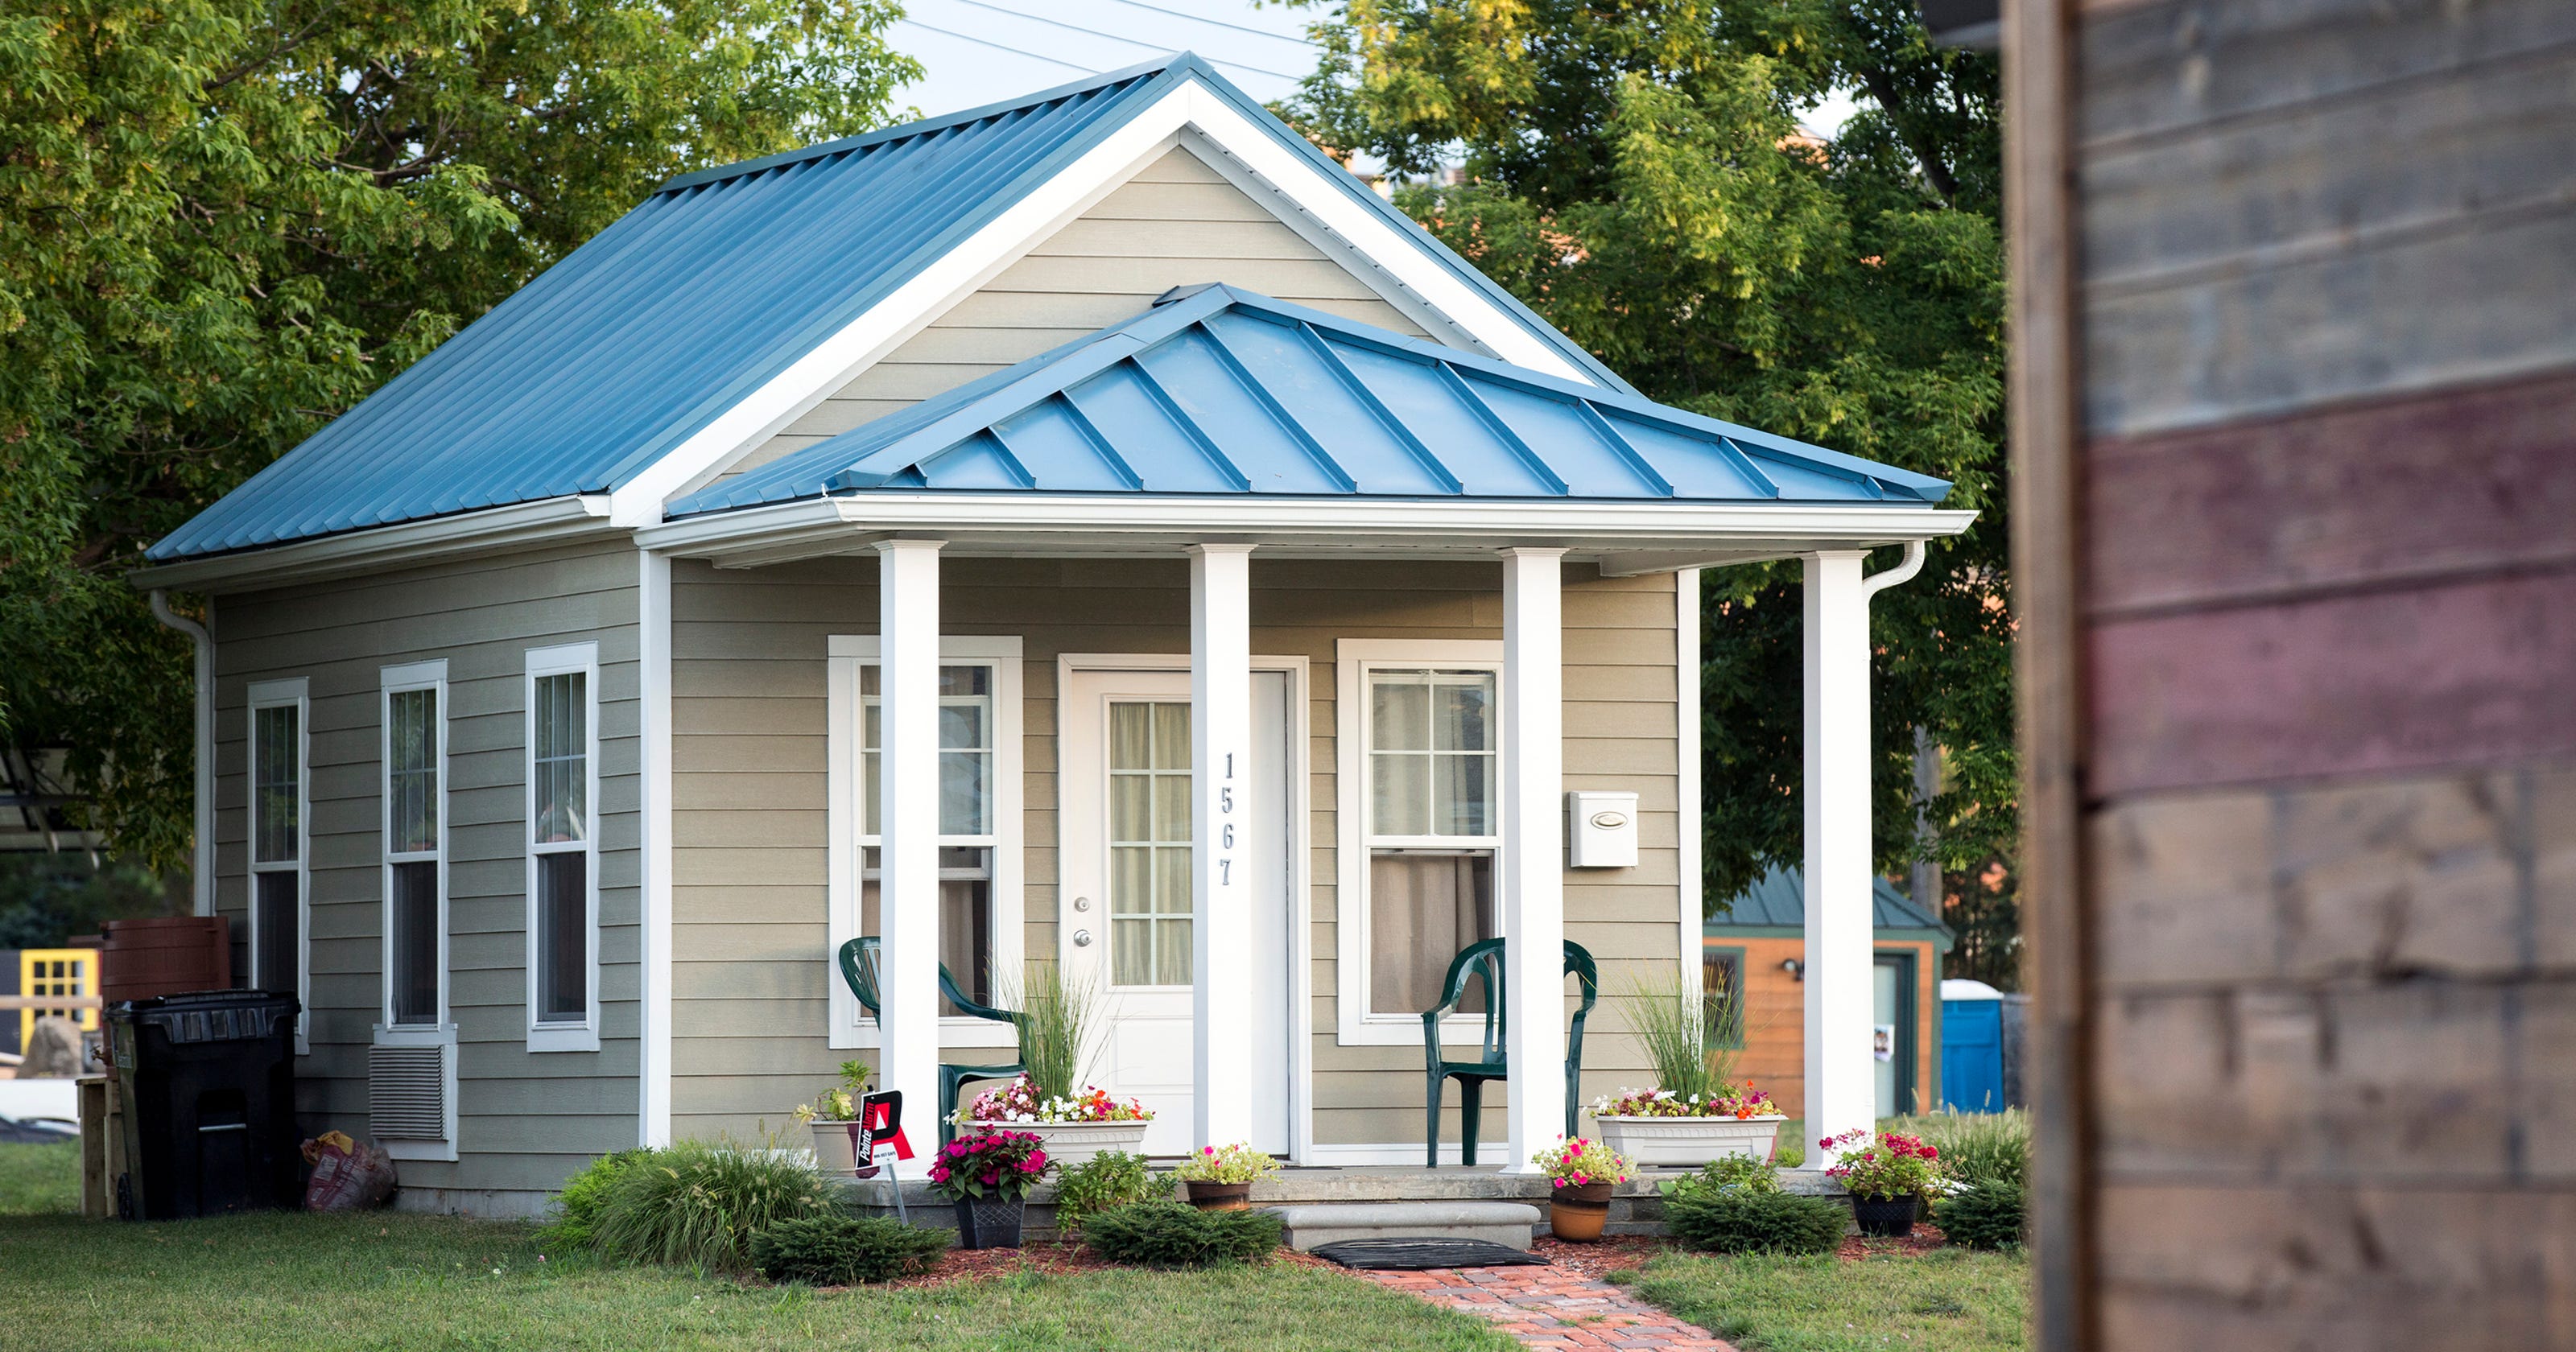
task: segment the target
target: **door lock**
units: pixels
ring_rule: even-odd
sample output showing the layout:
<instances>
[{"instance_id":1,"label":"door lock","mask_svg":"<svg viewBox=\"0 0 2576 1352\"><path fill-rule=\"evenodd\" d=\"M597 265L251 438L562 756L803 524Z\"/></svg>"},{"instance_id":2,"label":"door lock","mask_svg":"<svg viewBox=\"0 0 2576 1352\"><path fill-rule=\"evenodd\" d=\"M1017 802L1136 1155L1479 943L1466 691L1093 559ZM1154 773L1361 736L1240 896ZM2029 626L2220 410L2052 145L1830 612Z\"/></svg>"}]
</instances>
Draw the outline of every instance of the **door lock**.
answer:
<instances>
[{"instance_id":1,"label":"door lock","mask_svg":"<svg viewBox=\"0 0 2576 1352\"><path fill-rule=\"evenodd\" d=\"M1073 909L1078 912L1087 912L1090 908L1090 903L1087 897L1077 896L1073 902Z\"/></svg>"},{"instance_id":2,"label":"door lock","mask_svg":"<svg viewBox=\"0 0 2576 1352\"><path fill-rule=\"evenodd\" d=\"M1090 945L1092 941L1090 933L1087 929L1076 930L1071 941L1078 947L1085 947Z\"/></svg>"}]
</instances>

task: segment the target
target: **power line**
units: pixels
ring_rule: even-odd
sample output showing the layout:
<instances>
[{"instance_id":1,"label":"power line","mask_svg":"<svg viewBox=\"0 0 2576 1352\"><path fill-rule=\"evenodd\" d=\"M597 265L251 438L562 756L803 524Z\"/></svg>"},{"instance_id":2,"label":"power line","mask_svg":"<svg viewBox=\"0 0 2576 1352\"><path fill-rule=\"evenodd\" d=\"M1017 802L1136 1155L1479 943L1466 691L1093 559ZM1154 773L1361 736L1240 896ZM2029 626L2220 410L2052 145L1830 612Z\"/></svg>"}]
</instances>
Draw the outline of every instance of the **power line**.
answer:
<instances>
[{"instance_id":1,"label":"power line","mask_svg":"<svg viewBox=\"0 0 2576 1352\"><path fill-rule=\"evenodd\" d=\"M1153 51L1169 50L1156 44L1100 30L1010 9L980 0L955 0L955 2L991 11L1021 20L1037 22ZM1300 81L1301 76L1216 57L1208 57L1217 64L1289 81Z\"/></svg>"},{"instance_id":2,"label":"power line","mask_svg":"<svg viewBox=\"0 0 2576 1352\"><path fill-rule=\"evenodd\" d=\"M1305 46L1312 46L1311 40L1301 36L1294 37L1255 27L1194 14L1139 0L1116 0L1116 2L1197 22Z\"/></svg>"},{"instance_id":3,"label":"power line","mask_svg":"<svg viewBox=\"0 0 2576 1352\"><path fill-rule=\"evenodd\" d=\"M929 24L907 15L899 21L936 33L1019 55L1080 72L1087 75L1096 75L1102 72L1070 62Z\"/></svg>"}]
</instances>

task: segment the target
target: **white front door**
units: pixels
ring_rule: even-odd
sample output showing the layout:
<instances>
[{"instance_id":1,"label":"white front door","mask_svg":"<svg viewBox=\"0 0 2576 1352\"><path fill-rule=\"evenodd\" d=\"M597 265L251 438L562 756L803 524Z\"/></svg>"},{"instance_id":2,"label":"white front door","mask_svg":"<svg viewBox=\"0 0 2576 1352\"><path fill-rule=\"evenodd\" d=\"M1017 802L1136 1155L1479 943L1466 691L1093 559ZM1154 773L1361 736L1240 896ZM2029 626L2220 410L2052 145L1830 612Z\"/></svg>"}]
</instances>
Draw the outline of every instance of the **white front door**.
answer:
<instances>
[{"instance_id":1,"label":"white front door","mask_svg":"<svg viewBox=\"0 0 2576 1352\"><path fill-rule=\"evenodd\" d=\"M1082 670L1071 673L1061 694L1059 812L1062 855L1058 936L1067 977L1098 989L1101 1033L1087 1076L1116 1096L1138 1098L1156 1114L1145 1145L1154 1154L1180 1154L1192 1148L1194 1031L1194 903L1191 889L1191 686L1186 670ZM1254 742L1246 865L1252 868L1256 970L1248 974L1216 973L1218 980L1252 980L1255 1000L1257 1146L1283 1155L1288 1148L1290 960L1288 888L1287 677L1282 671L1254 672Z\"/></svg>"}]
</instances>

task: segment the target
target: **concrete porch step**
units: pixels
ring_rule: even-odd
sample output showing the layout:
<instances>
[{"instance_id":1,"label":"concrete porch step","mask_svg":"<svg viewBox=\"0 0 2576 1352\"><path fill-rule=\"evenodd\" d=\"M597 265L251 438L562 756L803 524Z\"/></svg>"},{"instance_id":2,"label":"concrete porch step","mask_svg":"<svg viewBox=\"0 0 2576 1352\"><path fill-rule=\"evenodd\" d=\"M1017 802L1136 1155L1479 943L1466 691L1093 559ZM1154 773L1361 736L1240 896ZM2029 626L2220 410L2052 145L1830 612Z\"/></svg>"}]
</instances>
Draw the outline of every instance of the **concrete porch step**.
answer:
<instances>
[{"instance_id":1,"label":"concrete porch step","mask_svg":"<svg viewBox=\"0 0 2576 1352\"><path fill-rule=\"evenodd\" d=\"M1474 1200L1295 1203L1270 1207L1283 1221L1283 1242L1300 1252L1343 1240L1436 1237L1488 1241L1524 1251L1531 1247L1534 1227L1541 1222L1540 1208L1521 1202Z\"/></svg>"}]
</instances>

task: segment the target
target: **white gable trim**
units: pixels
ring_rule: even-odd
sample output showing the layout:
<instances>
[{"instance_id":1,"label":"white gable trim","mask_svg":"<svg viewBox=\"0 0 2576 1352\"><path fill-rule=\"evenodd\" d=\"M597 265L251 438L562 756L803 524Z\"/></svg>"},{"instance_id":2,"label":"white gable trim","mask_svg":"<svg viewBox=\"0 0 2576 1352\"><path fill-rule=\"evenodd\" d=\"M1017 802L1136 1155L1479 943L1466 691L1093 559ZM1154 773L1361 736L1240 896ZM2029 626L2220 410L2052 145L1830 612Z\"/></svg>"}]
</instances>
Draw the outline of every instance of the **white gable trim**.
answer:
<instances>
[{"instance_id":1,"label":"white gable trim","mask_svg":"<svg viewBox=\"0 0 2576 1352\"><path fill-rule=\"evenodd\" d=\"M1589 384L1595 379L1373 209L1355 200L1311 161L1279 143L1219 94L1192 78L1163 95L1100 143L791 365L611 493L609 519L619 527L636 528L659 524L665 503L732 459L764 443L1169 149L1187 128L1225 155L1493 355L1531 369Z\"/></svg>"}]
</instances>

